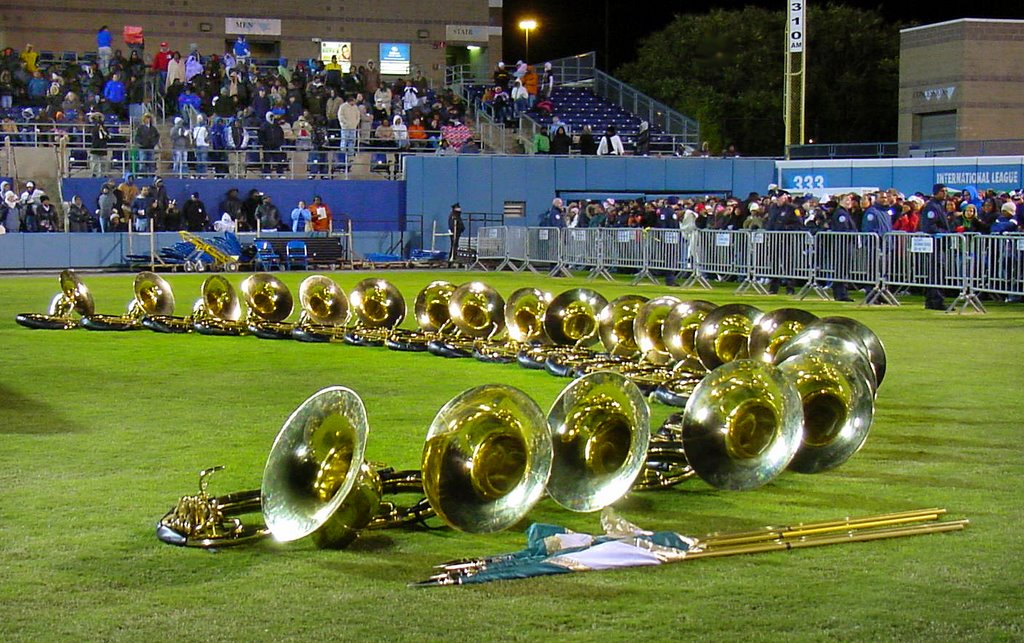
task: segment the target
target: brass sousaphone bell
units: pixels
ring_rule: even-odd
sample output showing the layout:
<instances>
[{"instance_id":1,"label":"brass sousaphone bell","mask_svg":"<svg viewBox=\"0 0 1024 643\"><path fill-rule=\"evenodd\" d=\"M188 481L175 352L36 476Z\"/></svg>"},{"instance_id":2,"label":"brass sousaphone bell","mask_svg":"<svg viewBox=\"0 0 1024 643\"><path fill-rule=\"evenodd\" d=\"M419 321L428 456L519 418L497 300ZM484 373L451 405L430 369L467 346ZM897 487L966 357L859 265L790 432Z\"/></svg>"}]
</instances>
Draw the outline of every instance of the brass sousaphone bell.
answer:
<instances>
[{"instance_id":1,"label":"brass sousaphone bell","mask_svg":"<svg viewBox=\"0 0 1024 643\"><path fill-rule=\"evenodd\" d=\"M291 332L292 338L300 341L311 342L325 342L342 339L343 329L349 318L349 302L344 292L331 278L321 275L311 275L302 280L299 290L299 300L302 310L299 320Z\"/></svg>"},{"instance_id":2,"label":"brass sousaphone bell","mask_svg":"<svg viewBox=\"0 0 1024 643\"><path fill-rule=\"evenodd\" d=\"M728 304L716 308L708 313L698 327L695 339L695 343L700 360L707 369L712 370L730 361L748 358L749 337L762 313L758 308L745 304Z\"/></svg>"},{"instance_id":3,"label":"brass sousaphone bell","mask_svg":"<svg viewBox=\"0 0 1024 643\"><path fill-rule=\"evenodd\" d=\"M157 524L157 537L168 544L208 548L215 548L247 543L268 536L280 542L289 542L310 536L319 548L340 548L349 544L362 529L384 528L421 520L430 514L424 503L400 510L382 501L383 494L422 490L418 475L370 467L364 459L369 428L362 400L346 387L334 386L320 390L305 401L290 415L277 435L264 469L260 489L213 497L206 493L209 475L222 467L205 470L201 475L199 494L182 498ZM262 520L243 522L239 515L262 513Z\"/></svg>"},{"instance_id":4,"label":"brass sousaphone bell","mask_svg":"<svg viewBox=\"0 0 1024 643\"><path fill-rule=\"evenodd\" d=\"M675 361L672 375L658 385L654 392L655 399L669 406L684 407L695 386L708 371L700 360L697 350L696 341L697 332L704 319L718 305L704 300L687 300L679 303L669 312L662 326L662 340L666 349Z\"/></svg>"},{"instance_id":5,"label":"brass sousaphone bell","mask_svg":"<svg viewBox=\"0 0 1024 643\"><path fill-rule=\"evenodd\" d=\"M389 281L379 278L367 278L360 281L349 294L350 308L357 320L356 326L344 333L344 341L352 345L369 346L382 346L388 336L406 317L406 303L400 291Z\"/></svg>"},{"instance_id":6,"label":"brass sousaphone bell","mask_svg":"<svg viewBox=\"0 0 1024 643\"><path fill-rule=\"evenodd\" d=\"M547 420L552 435L553 463L547 486L548 493L559 505L576 512L595 511L611 504L628 492L644 464L650 438L649 410L638 387L622 375L608 371L598 371L575 380L562 391L549 412Z\"/></svg>"},{"instance_id":7,"label":"brass sousaphone bell","mask_svg":"<svg viewBox=\"0 0 1024 643\"><path fill-rule=\"evenodd\" d=\"M142 271L136 277L133 284L133 297L126 306L127 314L118 316L114 315L93 314L82 318L82 326L90 330L105 331L115 331L138 330L143 328L143 321L150 316L167 317L173 315L175 301L170 284L156 273L149 271Z\"/></svg>"},{"instance_id":8,"label":"brass sousaphone bell","mask_svg":"<svg viewBox=\"0 0 1024 643\"><path fill-rule=\"evenodd\" d=\"M639 311L649 299L640 295L631 294L621 296L611 301L598 314L598 330L605 353L599 353L568 355L561 359L557 356L553 356L546 365L549 371L555 370L554 374L563 376L567 375L578 376L601 370L615 370L624 364L634 362L640 350L634 335L634 321Z\"/></svg>"},{"instance_id":9,"label":"brass sousaphone bell","mask_svg":"<svg viewBox=\"0 0 1024 643\"><path fill-rule=\"evenodd\" d=\"M504 313L507 338L480 342L476 344L475 355L480 361L491 362L508 363L517 359L520 353L532 347L550 342L546 334L543 323L545 313L553 297L551 293L537 288L525 287L513 292L505 303Z\"/></svg>"},{"instance_id":10,"label":"brass sousaphone bell","mask_svg":"<svg viewBox=\"0 0 1024 643\"><path fill-rule=\"evenodd\" d=\"M794 308L780 308L765 313L759 317L750 334L748 341L748 353L750 358L772 363L777 352L787 341L806 327L818 320L817 316L807 311Z\"/></svg>"},{"instance_id":11,"label":"brass sousaphone bell","mask_svg":"<svg viewBox=\"0 0 1024 643\"><path fill-rule=\"evenodd\" d=\"M601 312L609 303L600 293L591 289L578 288L565 291L554 298L545 313L544 324L546 333L555 345L538 347L527 352L527 356L519 358L520 364L524 366L524 361L540 362L552 373L567 376L571 373L570 361L574 359L584 359L591 356L590 347L600 340L598 319Z\"/></svg>"},{"instance_id":12,"label":"brass sousaphone bell","mask_svg":"<svg viewBox=\"0 0 1024 643\"><path fill-rule=\"evenodd\" d=\"M815 473L835 468L853 456L865 443L873 420L875 380L868 354L854 334L842 327L825 323L811 325L796 335L779 350L775 357L776 365L795 385L800 395L803 408L803 426L801 444L789 468L800 473Z\"/></svg>"},{"instance_id":13,"label":"brass sousaphone bell","mask_svg":"<svg viewBox=\"0 0 1024 643\"><path fill-rule=\"evenodd\" d=\"M543 495L552 464L552 439L545 417L535 401L518 389L503 385L487 385L470 389L448 402L437 414L429 429L422 456L423 488L430 505L444 522L461 531L484 533L502 530L516 524Z\"/></svg>"},{"instance_id":14,"label":"brass sousaphone bell","mask_svg":"<svg viewBox=\"0 0 1024 643\"><path fill-rule=\"evenodd\" d=\"M448 303L448 310L451 322L457 331L455 336L440 337L428 343L428 350L433 354L446 357L468 357L474 354L478 343L496 338L502 334L505 328L505 302L499 293L493 288L481 282L473 281L462 284L453 291Z\"/></svg>"},{"instance_id":15,"label":"brass sousaphone bell","mask_svg":"<svg viewBox=\"0 0 1024 643\"><path fill-rule=\"evenodd\" d=\"M245 326L242 322L242 309L236 290L226 278L220 275L211 275L204 280L201 289L201 296L194 306L191 320L194 330L200 334L238 336L245 332Z\"/></svg>"},{"instance_id":16,"label":"brass sousaphone bell","mask_svg":"<svg viewBox=\"0 0 1024 643\"><path fill-rule=\"evenodd\" d=\"M755 360L741 359L729 362L715 369L705 377L690 396L682 417L682 445L687 461L700 478L712 486L720 489L747 490L759 487L773 479L787 467L794 458L801 441L803 413L800 395L795 384L777 367Z\"/></svg>"},{"instance_id":17,"label":"brass sousaphone bell","mask_svg":"<svg viewBox=\"0 0 1024 643\"><path fill-rule=\"evenodd\" d=\"M416 352L427 351L427 343L452 327L448 304L456 287L452 282L437 280L430 283L418 292L414 305L414 316L418 327L415 331L396 328L391 332L386 341L387 347L393 350Z\"/></svg>"},{"instance_id":18,"label":"brass sousaphone bell","mask_svg":"<svg viewBox=\"0 0 1024 643\"><path fill-rule=\"evenodd\" d=\"M18 314L15 319L18 324L33 329L58 330L68 330L79 327L79 321L72 316L73 312L83 317L93 314L95 307L93 298L88 288L77 276L72 270L62 270L59 276L60 292L53 296L49 305L47 314L31 313Z\"/></svg>"},{"instance_id":19,"label":"brass sousaphone bell","mask_svg":"<svg viewBox=\"0 0 1024 643\"><path fill-rule=\"evenodd\" d=\"M249 333L264 339L291 339L295 324L284 322L291 314L295 304L289 288L276 276L264 272L251 275L244 279L240 288L248 310L246 317L246 326Z\"/></svg>"}]
</instances>

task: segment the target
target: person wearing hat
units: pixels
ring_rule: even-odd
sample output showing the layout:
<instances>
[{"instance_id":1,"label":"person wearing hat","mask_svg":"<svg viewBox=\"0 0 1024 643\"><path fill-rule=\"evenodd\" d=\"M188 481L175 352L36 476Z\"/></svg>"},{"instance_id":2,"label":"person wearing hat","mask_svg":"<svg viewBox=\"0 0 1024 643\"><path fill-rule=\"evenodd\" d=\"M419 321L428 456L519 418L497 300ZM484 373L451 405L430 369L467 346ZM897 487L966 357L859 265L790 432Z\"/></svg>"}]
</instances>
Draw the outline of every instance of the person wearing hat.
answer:
<instances>
[{"instance_id":1,"label":"person wearing hat","mask_svg":"<svg viewBox=\"0 0 1024 643\"><path fill-rule=\"evenodd\" d=\"M1017 232L1020 228L1019 221L1016 220L1017 209L1015 203L1008 201L1002 205L998 216L991 227L991 234L1000 234Z\"/></svg>"},{"instance_id":2,"label":"person wearing hat","mask_svg":"<svg viewBox=\"0 0 1024 643\"><path fill-rule=\"evenodd\" d=\"M193 192L184 206L182 212L188 231L196 232L207 230L210 224L209 216L205 204L201 201L199 192Z\"/></svg>"},{"instance_id":3,"label":"person wearing hat","mask_svg":"<svg viewBox=\"0 0 1024 643\"><path fill-rule=\"evenodd\" d=\"M452 204L448 219L448 230L452 237L449 260L451 263L456 260L460 239L465 229L465 224L462 218L462 209L460 204L457 202Z\"/></svg>"},{"instance_id":4,"label":"person wearing hat","mask_svg":"<svg viewBox=\"0 0 1024 643\"><path fill-rule=\"evenodd\" d=\"M153 61L150 69L159 76L160 81L157 85L157 91L163 92L165 88L169 63L173 55L167 42L161 42L159 51L154 56Z\"/></svg>"},{"instance_id":5,"label":"person wearing hat","mask_svg":"<svg viewBox=\"0 0 1024 643\"><path fill-rule=\"evenodd\" d=\"M493 73L493 86L499 86L506 89L509 88L511 82L509 73L504 62L499 61L496 66L495 70Z\"/></svg>"}]
</instances>

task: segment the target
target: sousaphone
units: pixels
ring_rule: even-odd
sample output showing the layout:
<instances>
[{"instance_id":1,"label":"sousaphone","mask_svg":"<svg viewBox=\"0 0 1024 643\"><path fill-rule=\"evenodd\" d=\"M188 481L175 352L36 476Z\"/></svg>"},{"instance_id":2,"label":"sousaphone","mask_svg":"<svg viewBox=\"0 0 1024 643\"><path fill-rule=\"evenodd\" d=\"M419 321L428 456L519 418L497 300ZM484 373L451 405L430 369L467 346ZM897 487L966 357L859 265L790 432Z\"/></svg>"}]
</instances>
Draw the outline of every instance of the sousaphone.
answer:
<instances>
[{"instance_id":1,"label":"sousaphone","mask_svg":"<svg viewBox=\"0 0 1024 643\"><path fill-rule=\"evenodd\" d=\"M506 363L513 361L524 351L530 348L550 342L543 325L544 316L553 296L550 292L530 287L524 287L513 292L506 302L504 311L506 331L508 335L506 339L480 342L476 345L475 355L480 361Z\"/></svg>"},{"instance_id":2,"label":"sousaphone","mask_svg":"<svg viewBox=\"0 0 1024 643\"><path fill-rule=\"evenodd\" d=\"M505 330L505 302L499 293L489 285L474 280L461 285L452 292L448 304L448 310L451 322L457 332L454 336L439 337L428 343L428 351L436 355L447 357L468 357L474 354L477 343L498 338Z\"/></svg>"},{"instance_id":3,"label":"sousaphone","mask_svg":"<svg viewBox=\"0 0 1024 643\"><path fill-rule=\"evenodd\" d=\"M576 512L596 511L615 502L629 490L644 464L650 436L648 407L636 385L618 373L599 371L577 379L563 390L548 413L547 421L551 431L553 448L553 464L547 484L548 493L559 505Z\"/></svg>"},{"instance_id":4,"label":"sousaphone","mask_svg":"<svg viewBox=\"0 0 1024 643\"><path fill-rule=\"evenodd\" d=\"M326 342L342 339L344 325L349 321L349 302L344 292L331 278L321 275L310 275L301 282L299 290L299 300L302 310L299 320L292 330L292 336L295 340L310 342Z\"/></svg>"},{"instance_id":5,"label":"sousaphone","mask_svg":"<svg viewBox=\"0 0 1024 643\"><path fill-rule=\"evenodd\" d=\"M62 270L59 276L60 292L52 297L47 314L31 313L24 313L16 315L16 322L21 325L32 329L67 330L79 327L79 321L73 317L71 313L76 313L82 317L93 314L95 306L93 298L88 288L77 276L72 270Z\"/></svg>"},{"instance_id":6,"label":"sousaphone","mask_svg":"<svg viewBox=\"0 0 1024 643\"><path fill-rule=\"evenodd\" d=\"M563 355L554 354L547 361L545 366L548 371L559 376L573 375L577 376L600 370L613 370L625 363L633 363L640 352L634 334L634 321L637 314L648 298L638 295L623 295L609 302L598 314L598 330L605 352L601 353L581 352L576 355L569 354Z\"/></svg>"},{"instance_id":7,"label":"sousaphone","mask_svg":"<svg viewBox=\"0 0 1024 643\"><path fill-rule=\"evenodd\" d=\"M806 327L818 320L817 316L805 310L793 308L780 308L765 313L759 317L750 334L748 341L748 353L750 358L772 363L776 353L787 341Z\"/></svg>"},{"instance_id":8,"label":"sousaphone","mask_svg":"<svg viewBox=\"0 0 1024 643\"><path fill-rule=\"evenodd\" d=\"M402 510L382 501L383 494L421 490L418 474L371 467L364 460L369 428L363 403L357 394L345 387L333 386L318 391L299 406L284 423L275 440L264 469L260 488L212 498L207 492L209 474L224 467L204 470L200 475L200 493L194 496L184 496L157 524L157 537L168 544L208 548L216 548L247 543L269 536L280 542L289 542L310 536L319 548L344 548L364 529L385 528L422 520L431 514L424 502ZM262 519L241 520L241 515L262 513Z\"/></svg>"},{"instance_id":9,"label":"sousaphone","mask_svg":"<svg viewBox=\"0 0 1024 643\"><path fill-rule=\"evenodd\" d=\"M712 370L723 364L748 357L749 336L762 313L758 308L745 304L728 304L711 310L699 325L695 338L695 343L700 361L708 370Z\"/></svg>"},{"instance_id":10,"label":"sousaphone","mask_svg":"<svg viewBox=\"0 0 1024 643\"><path fill-rule=\"evenodd\" d=\"M741 359L726 363L710 372L693 391L684 410L682 421L682 446L687 462L702 480L719 489L745 490L757 488L772 480L786 468L794 458L801 441L803 418L803 408L800 395L794 382L775 366L751 359Z\"/></svg>"},{"instance_id":11,"label":"sousaphone","mask_svg":"<svg viewBox=\"0 0 1024 643\"><path fill-rule=\"evenodd\" d=\"M418 326L417 330L393 329L385 343L389 349L403 351L427 351L427 343L452 326L448 305L456 286L448 281L436 280L424 287L417 295L414 306L414 315Z\"/></svg>"},{"instance_id":12,"label":"sousaphone","mask_svg":"<svg viewBox=\"0 0 1024 643\"><path fill-rule=\"evenodd\" d=\"M294 301L289 288L277 277L265 272L251 275L244 279L241 285L241 289L248 311L246 318L246 326L249 333L264 339L291 339L295 324L284 322L292 313Z\"/></svg>"},{"instance_id":13,"label":"sousaphone","mask_svg":"<svg viewBox=\"0 0 1024 643\"><path fill-rule=\"evenodd\" d=\"M880 386L885 376L887 364L886 352L883 344L879 337L868 327L862 323L849 317L837 316L831 316L820 319L818 323L825 324L837 324L849 330L866 349L875 377L875 390Z\"/></svg>"},{"instance_id":14,"label":"sousaphone","mask_svg":"<svg viewBox=\"0 0 1024 643\"><path fill-rule=\"evenodd\" d=\"M350 344L364 346L382 346L388 335L404 320L406 313L406 303L399 289L385 279L371 277L361 280L349 294L349 305L357 320L357 325L344 334L344 341Z\"/></svg>"},{"instance_id":15,"label":"sousaphone","mask_svg":"<svg viewBox=\"0 0 1024 643\"><path fill-rule=\"evenodd\" d=\"M204 280L201 289L201 297L194 306L191 320L194 330L200 334L238 336L247 330L242 320L242 308L236 291L229 281L221 275L211 275Z\"/></svg>"},{"instance_id":16,"label":"sousaphone","mask_svg":"<svg viewBox=\"0 0 1024 643\"><path fill-rule=\"evenodd\" d=\"M142 271L136 276L133 286L133 298L128 302L125 315L113 315L93 314L82 318L82 326L90 330L105 331L115 331L138 330L143 328L143 321L149 316L160 316L165 317L173 315L175 302L172 290L168 282L154 272Z\"/></svg>"},{"instance_id":17,"label":"sousaphone","mask_svg":"<svg viewBox=\"0 0 1024 643\"><path fill-rule=\"evenodd\" d=\"M675 361L671 376L657 386L654 392L655 399L664 404L684 408L694 388L707 373L708 369L701 362L697 351L696 338L699 327L707 315L718 306L714 303L703 300L689 300L680 302L669 313L662 326L662 339L667 350Z\"/></svg>"},{"instance_id":18,"label":"sousaphone","mask_svg":"<svg viewBox=\"0 0 1024 643\"><path fill-rule=\"evenodd\" d=\"M559 371L566 376L572 373L570 369L561 365L567 360L576 359L584 359L593 355L589 348L600 340L598 318L602 310L608 305L608 301L598 292L585 288L566 290L553 299L545 314L544 325L546 333L555 345L538 347L525 352L518 360L522 366L524 362L557 363Z\"/></svg>"},{"instance_id":19,"label":"sousaphone","mask_svg":"<svg viewBox=\"0 0 1024 643\"><path fill-rule=\"evenodd\" d=\"M504 385L487 385L470 389L448 402L436 415L429 429L422 456L423 487L430 506L445 523L461 531L484 533L505 529L519 522L543 495L552 465L552 437L544 415L536 402L519 389Z\"/></svg>"}]
</instances>

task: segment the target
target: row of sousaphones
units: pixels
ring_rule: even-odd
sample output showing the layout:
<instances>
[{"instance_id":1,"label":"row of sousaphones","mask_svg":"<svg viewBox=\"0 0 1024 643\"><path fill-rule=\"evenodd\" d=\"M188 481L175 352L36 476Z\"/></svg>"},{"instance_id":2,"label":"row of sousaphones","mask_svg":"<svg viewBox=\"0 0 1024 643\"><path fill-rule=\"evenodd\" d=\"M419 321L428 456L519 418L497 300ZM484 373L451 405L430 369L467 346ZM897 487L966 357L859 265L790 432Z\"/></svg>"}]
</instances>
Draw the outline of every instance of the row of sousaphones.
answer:
<instances>
[{"instance_id":1,"label":"row of sousaphones","mask_svg":"<svg viewBox=\"0 0 1024 643\"><path fill-rule=\"evenodd\" d=\"M562 505L575 511L593 511L613 503L630 489L666 488L696 475L716 488L743 490L762 486L787 468L808 474L840 466L863 445L873 418L875 394L885 371L885 352L878 338L862 324L846 318L818 319L804 311L784 309L763 313L752 307L629 295L609 302L591 289L572 289L555 297L536 289L516 290L507 303L486 284L433 282L416 298L417 331L397 330L406 312L400 292L383 279L366 279L347 296L328 277L311 276L299 287L303 310L299 323L286 324L294 306L286 286L268 274L251 275L241 286L249 311L244 320L234 288L221 276L208 278L189 318L173 318L173 296L166 281L151 272L138 275L128 316L96 316L89 289L71 272L65 271L48 315L19 314L18 322L31 327L122 329L140 327L273 337L297 336L308 341L343 341L499 361L512 361L575 377L546 416L524 392L502 384L475 387L448 402L437 414L425 440L420 470L399 472L364 461L368 425L360 397L346 387L325 388L303 403L281 428L265 468L261 489L215 497L205 493L210 470L202 472L199 495L185 496L157 525L160 539L175 544L216 547L270 535L284 542L311 535L319 546L341 547L363 530L403 525L436 515L452 527L471 532L495 531L517 523L545 492ZM686 407L652 435L644 392ZM427 497L408 508L383 500L389 493L420 490ZM243 523L236 516L261 511L264 524ZM607 353L585 350L600 337Z\"/></svg>"}]
</instances>

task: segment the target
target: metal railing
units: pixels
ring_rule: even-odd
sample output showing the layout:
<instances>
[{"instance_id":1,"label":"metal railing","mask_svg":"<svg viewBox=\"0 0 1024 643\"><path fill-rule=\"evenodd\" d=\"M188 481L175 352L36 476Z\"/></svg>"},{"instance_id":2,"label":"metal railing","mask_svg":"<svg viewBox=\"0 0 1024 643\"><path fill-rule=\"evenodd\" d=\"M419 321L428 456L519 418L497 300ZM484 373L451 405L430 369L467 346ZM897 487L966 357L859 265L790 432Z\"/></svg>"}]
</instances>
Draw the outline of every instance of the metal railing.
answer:
<instances>
[{"instance_id":1,"label":"metal railing","mask_svg":"<svg viewBox=\"0 0 1024 643\"><path fill-rule=\"evenodd\" d=\"M969 141L965 140L953 140L894 142L820 143L789 146L786 150L787 158L794 160L805 159L891 158L916 157L1003 156L1024 155L1024 139L990 139Z\"/></svg>"},{"instance_id":2,"label":"metal railing","mask_svg":"<svg viewBox=\"0 0 1024 643\"><path fill-rule=\"evenodd\" d=\"M709 279L739 282L735 292L770 293L784 282L789 288L802 287L794 296L802 299L812 292L828 300L827 286L839 291L852 284L864 290L862 304L885 303L899 306L898 289L915 288L943 290L956 295L946 312L963 312L969 307L985 313L978 293L1024 298L1024 235L1001 235L953 234L932 236L897 232L885 234L824 232L813 235L804 232L699 230L690 234L674 229L602 228L570 229L496 226L478 229L478 245L486 250L475 266L485 269L526 268L537 272L539 267L553 275L569 275L571 270L587 270L587 278L611 278L611 271L633 272L633 284L665 274L667 283L675 283L676 277L689 276L682 286L710 288Z\"/></svg>"}]
</instances>

